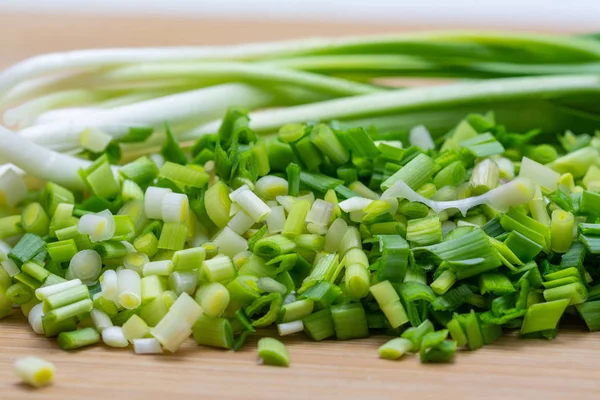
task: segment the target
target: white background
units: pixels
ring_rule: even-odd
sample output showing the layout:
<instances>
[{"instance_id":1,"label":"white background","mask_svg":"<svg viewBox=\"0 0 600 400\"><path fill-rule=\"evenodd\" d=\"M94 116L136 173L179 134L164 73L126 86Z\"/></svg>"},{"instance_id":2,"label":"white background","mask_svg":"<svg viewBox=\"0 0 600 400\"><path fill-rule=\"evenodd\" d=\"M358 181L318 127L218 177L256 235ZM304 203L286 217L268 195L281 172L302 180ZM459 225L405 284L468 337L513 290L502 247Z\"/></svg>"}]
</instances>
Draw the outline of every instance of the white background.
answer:
<instances>
[{"instance_id":1,"label":"white background","mask_svg":"<svg viewBox=\"0 0 600 400\"><path fill-rule=\"evenodd\" d=\"M436 23L455 26L484 27L488 24L526 29L544 29L588 31L600 31L600 0L429 0L291 0L0 0L0 11L16 11L54 13L76 13L119 15L161 15L195 17L211 17L336 22L403 24L412 25L425 24L435 28Z\"/></svg>"}]
</instances>

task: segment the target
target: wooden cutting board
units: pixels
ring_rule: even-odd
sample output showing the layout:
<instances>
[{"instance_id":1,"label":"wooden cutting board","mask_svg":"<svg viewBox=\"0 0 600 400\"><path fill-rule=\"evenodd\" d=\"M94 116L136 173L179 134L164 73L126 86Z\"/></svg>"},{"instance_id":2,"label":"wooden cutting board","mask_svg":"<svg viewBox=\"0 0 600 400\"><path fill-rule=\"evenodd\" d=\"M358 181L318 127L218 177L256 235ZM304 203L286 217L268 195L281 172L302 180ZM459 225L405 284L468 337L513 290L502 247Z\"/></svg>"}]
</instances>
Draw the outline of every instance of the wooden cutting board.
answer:
<instances>
[{"instance_id":1,"label":"wooden cutting board","mask_svg":"<svg viewBox=\"0 0 600 400\"><path fill-rule=\"evenodd\" d=\"M210 399L214 398L231 399L476 399L575 399L596 398L600 389L598 370L600 363L600 335L576 330L562 331L554 341L528 340L508 336L491 345L474 352L463 350L457 352L453 363L444 365L420 364L417 356L409 355L398 361L379 360L376 349L390 337L380 336L346 342L328 341L314 343L302 334L281 338L288 345L292 362L290 368L256 365L256 338L251 338L240 352L225 351L198 346L190 339L179 352L173 355L142 356L133 354L131 349L113 349L100 345L72 352L63 352L54 340L35 335L22 316L0 321L0 398L8 400L29 398L56 400L79 399ZM54 363L57 369L55 385L35 391L21 384L11 371L15 359L26 355L37 355Z\"/></svg>"},{"instance_id":2,"label":"wooden cutting board","mask_svg":"<svg viewBox=\"0 0 600 400\"><path fill-rule=\"evenodd\" d=\"M191 340L175 355L137 356L130 350L111 349L101 345L69 353L60 350L54 339L46 339L33 333L24 318L16 316L0 321L0 399L43 399L56 400L79 399L236 399L347 399L476 398L579 399L596 397L599 392L600 335L569 329L552 342L504 337L496 343L475 352L458 351L454 363L447 365L421 365L414 354L396 362L377 359L377 348L389 338L382 336L347 342L327 341L315 344L302 334L283 338L290 350L292 365L289 369L256 365L256 337L250 340L241 352L236 353L198 347ZM112 18L0 15L0 68L30 56L44 52L92 47L209 44L222 44L283 39L321 35L327 36L398 31L394 26L288 23L268 21L254 22L152 18ZM56 364L56 385L34 391L19 383L11 368L16 358L35 354Z\"/></svg>"}]
</instances>

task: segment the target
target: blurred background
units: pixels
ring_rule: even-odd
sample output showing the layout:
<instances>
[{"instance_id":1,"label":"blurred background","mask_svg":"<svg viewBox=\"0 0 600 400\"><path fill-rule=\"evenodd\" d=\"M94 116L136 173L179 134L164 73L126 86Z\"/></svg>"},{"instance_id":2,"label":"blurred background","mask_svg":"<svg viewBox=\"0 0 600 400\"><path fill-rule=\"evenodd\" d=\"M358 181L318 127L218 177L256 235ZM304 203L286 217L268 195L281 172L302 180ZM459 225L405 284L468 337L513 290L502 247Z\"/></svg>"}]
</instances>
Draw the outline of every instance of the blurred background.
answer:
<instances>
[{"instance_id":1,"label":"blurred background","mask_svg":"<svg viewBox=\"0 0 600 400\"><path fill-rule=\"evenodd\" d=\"M570 33L600 30L600 0L489 0L469 1L423 0L415 1L391 0L145 0L0 0L0 67L41 52L90 47L204 44L218 44L315 36L332 36L426 29L465 28L474 29L504 29Z\"/></svg>"}]
</instances>

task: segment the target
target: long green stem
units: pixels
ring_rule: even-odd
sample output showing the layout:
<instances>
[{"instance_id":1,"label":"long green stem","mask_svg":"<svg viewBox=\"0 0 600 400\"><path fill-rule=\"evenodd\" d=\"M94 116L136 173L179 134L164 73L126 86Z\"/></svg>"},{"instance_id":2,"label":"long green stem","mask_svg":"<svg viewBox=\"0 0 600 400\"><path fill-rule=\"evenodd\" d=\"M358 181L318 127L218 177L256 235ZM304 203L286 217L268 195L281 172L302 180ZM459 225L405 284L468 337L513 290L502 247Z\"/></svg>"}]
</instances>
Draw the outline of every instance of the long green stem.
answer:
<instances>
[{"instance_id":1,"label":"long green stem","mask_svg":"<svg viewBox=\"0 0 600 400\"><path fill-rule=\"evenodd\" d=\"M303 105L281 109L258 111L250 115L252 128L257 131L270 132L285 124L310 120L328 121L333 120L352 120L359 119L368 126L365 120L393 115L396 122L396 129L406 128L405 124L398 126L398 117L407 116L434 110L436 116L460 108L466 110L459 115L452 113L452 125L445 124L439 129L435 129L433 133L445 132L474 108L496 109L497 104L503 105L542 99L554 99L558 100L575 96L600 97L600 80L597 76L574 76L519 78L506 78L475 82L468 82L432 87L424 87L402 90L397 90ZM213 122L180 135L181 140L189 139L214 131L220 122Z\"/></svg>"}]
</instances>

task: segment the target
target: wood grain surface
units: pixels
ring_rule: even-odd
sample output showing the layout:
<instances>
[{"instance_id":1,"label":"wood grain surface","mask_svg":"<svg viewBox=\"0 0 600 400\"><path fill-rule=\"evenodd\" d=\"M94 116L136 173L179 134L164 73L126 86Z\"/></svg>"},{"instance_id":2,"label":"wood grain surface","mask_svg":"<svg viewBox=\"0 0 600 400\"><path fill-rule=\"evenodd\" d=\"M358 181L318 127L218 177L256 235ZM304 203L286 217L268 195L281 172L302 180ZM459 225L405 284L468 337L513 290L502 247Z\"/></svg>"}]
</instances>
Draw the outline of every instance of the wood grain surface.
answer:
<instances>
[{"instance_id":1,"label":"wood grain surface","mask_svg":"<svg viewBox=\"0 0 600 400\"><path fill-rule=\"evenodd\" d=\"M23 318L14 316L0 323L0 398L5 399L158 399L178 398L185 399L409 399L417 398L456 399L565 399L572 395L574 399L597 398L600 387L598 368L600 364L600 335L575 330L562 331L554 341L527 340L507 335L494 344L474 352L463 350L457 352L453 363L444 365L420 364L416 355L409 355L398 361L379 360L376 349L390 337L380 336L346 342L328 341L314 343L302 334L282 338L290 350L291 366L287 368L256 365L256 337L250 338L243 350L237 353L196 346L191 338L175 355L134 355L131 349L113 349L100 345L73 352L63 352L54 340L35 335ZM11 370L15 359L26 355L37 355L55 363L57 370L55 385L37 390L19 384Z\"/></svg>"},{"instance_id":2,"label":"wood grain surface","mask_svg":"<svg viewBox=\"0 0 600 400\"><path fill-rule=\"evenodd\" d=\"M256 338L252 338L240 353L198 347L190 339L179 354L158 356L137 356L130 350L111 349L101 345L69 353L61 351L54 340L35 335L23 317L16 316L0 321L0 399L47 399L56 400L79 399L308 399L411 399L415 398L462 399L478 398L531 399L597 398L600 388L600 335L585 332L581 328L564 331L554 341L524 340L509 336L476 352L458 351L454 363L447 365L421 365L414 354L396 362L377 359L376 348L389 338L382 336L347 342L327 341L315 344L302 334L283 338L290 351L292 364L289 369L256 365ZM122 18L97 18L76 16L0 15L0 68L29 56L44 52L91 47L208 44L221 44L322 35L326 36L398 31L398 27L381 25L298 24L263 21L246 22L234 21ZM55 363L57 370L55 385L34 391L19 383L11 368L16 358L35 354Z\"/></svg>"}]
</instances>

